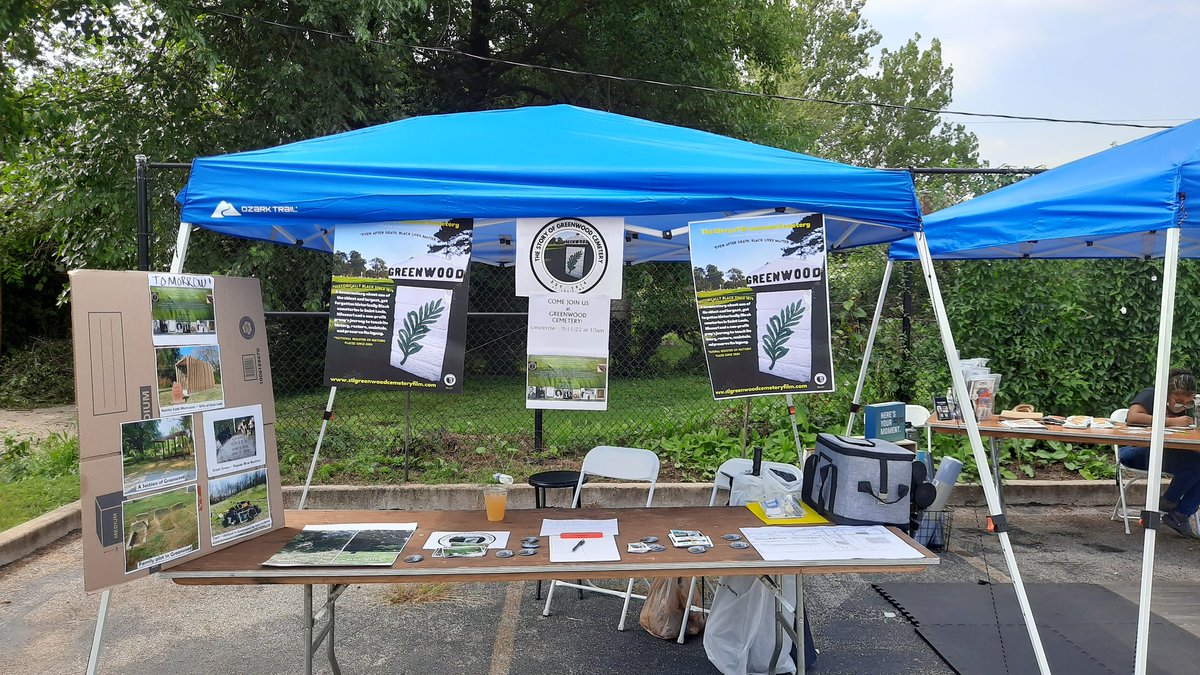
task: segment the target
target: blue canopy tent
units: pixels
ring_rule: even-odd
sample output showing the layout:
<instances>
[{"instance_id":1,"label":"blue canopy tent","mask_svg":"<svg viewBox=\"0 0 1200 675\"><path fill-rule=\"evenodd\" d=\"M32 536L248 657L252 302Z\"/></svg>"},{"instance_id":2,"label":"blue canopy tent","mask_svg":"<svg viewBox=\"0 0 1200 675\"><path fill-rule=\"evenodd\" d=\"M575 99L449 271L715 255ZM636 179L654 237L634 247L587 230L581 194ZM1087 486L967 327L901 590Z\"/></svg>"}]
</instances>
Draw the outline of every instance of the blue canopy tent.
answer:
<instances>
[{"instance_id":1,"label":"blue canopy tent","mask_svg":"<svg viewBox=\"0 0 1200 675\"><path fill-rule=\"evenodd\" d=\"M625 262L688 261L688 222L775 212L813 212L825 215L827 248L832 251L892 241L912 235L922 244L919 204L908 173L855 167L699 131L592 110L562 105L420 117L262 150L195 159L187 185L177 198L183 210L172 271L182 271L192 225L233 236L332 251L337 225L438 218L475 218L472 260L501 265L513 264L516 217L623 216L626 230ZM1047 672L1040 642L1006 532L1000 538L1042 672ZM960 370L931 263L926 272L951 370ZM983 487L993 514L999 511L998 492L985 476ZM978 461L985 456L977 427L968 430Z\"/></svg>"},{"instance_id":2,"label":"blue canopy tent","mask_svg":"<svg viewBox=\"0 0 1200 675\"><path fill-rule=\"evenodd\" d=\"M512 264L515 217L623 216L627 224L626 262L688 261L687 222L784 208L825 214L831 250L891 241L919 228L919 207L907 173L860 168L712 134L589 109L558 105L553 106L417 117L340 134L254 151L196 159L187 185L178 197L184 222L232 236L268 240L331 252L336 225L447 217L477 218L473 260L493 264Z\"/></svg>"},{"instance_id":3,"label":"blue canopy tent","mask_svg":"<svg viewBox=\"0 0 1200 675\"><path fill-rule=\"evenodd\" d=\"M923 225L929 253L923 254L916 238L893 242L854 400L858 402L893 261L934 259L953 260L988 259L1164 258L1164 268L1155 385L1158 392L1166 389L1170 355L1178 261L1180 257L1200 258L1200 220L1186 208L1187 195L1200 196L1200 119L1072 162L927 216ZM1146 673L1156 530L1148 527L1145 533L1135 673ZM1146 511L1156 511L1161 484L1161 468L1165 415L1163 410L1156 410L1153 417Z\"/></svg>"}]
</instances>

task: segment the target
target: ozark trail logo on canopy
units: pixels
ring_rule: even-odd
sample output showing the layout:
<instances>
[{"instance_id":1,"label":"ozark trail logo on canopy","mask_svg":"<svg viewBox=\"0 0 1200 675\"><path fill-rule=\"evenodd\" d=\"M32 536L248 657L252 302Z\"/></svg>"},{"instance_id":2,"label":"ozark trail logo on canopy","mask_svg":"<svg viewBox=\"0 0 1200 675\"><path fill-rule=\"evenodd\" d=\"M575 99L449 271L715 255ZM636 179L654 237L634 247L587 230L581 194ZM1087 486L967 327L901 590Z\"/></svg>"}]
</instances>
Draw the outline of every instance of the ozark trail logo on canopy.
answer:
<instances>
[{"instance_id":1,"label":"ozark trail logo on canopy","mask_svg":"<svg viewBox=\"0 0 1200 675\"><path fill-rule=\"evenodd\" d=\"M211 215L212 218L223 218L229 216L239 216L241 215L237 209L230 202L221 200Z\"/></svg>"},{"instance_id":2,"label":"ozark trail logo on canopy","mask_svg":"<svg viewBox=\"0 0 1200 675\"><path fill-rule=\"evenodd\" d=\"M608 264L608 247L600 230L586 220L575 218L562 218L548 222L536 233L530 252L531 267L535 277L541 286L554 293L585 293L595 287L602 279Z\"/></svg>"}]
</instances>

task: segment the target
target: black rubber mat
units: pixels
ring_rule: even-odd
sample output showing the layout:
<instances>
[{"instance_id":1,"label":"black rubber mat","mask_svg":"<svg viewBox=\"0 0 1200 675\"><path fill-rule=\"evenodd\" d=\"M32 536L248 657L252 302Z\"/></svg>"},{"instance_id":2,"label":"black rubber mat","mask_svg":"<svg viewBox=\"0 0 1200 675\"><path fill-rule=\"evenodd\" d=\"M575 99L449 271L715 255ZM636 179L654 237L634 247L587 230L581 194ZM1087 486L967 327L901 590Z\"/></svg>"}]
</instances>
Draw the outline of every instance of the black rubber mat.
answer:
<instances>
[{"instance_id":1,"label":"black rubber mat","mask_svg":"<svg viewBox=\"0 0 1200 675\"><path fill-rule=\"evenodd\" d=\"M917 627L918 634L956 671L965 675L984 675L1038 672L1033 652L1012 584L875 584L875 588ZM1133 668L1137 627L1137 605L1100 586L1089 584L1026 584L1026 590L1052 673L1130 673ZM1152 613L1147 672L1165 674L1196 672L1200 659L1200 639Z\"/></svg>"}]
</instances>

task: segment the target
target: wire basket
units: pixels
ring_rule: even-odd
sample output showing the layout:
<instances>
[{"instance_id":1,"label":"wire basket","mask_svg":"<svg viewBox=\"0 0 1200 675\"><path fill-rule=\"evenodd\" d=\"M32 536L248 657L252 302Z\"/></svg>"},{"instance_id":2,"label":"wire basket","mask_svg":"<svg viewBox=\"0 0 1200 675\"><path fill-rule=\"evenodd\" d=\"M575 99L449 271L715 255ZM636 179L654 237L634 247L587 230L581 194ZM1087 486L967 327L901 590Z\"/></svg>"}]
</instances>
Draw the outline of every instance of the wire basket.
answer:
<instances>
[{"instance_id":1,"label":"wire basket","mask_svg":"<svg viewBox=\"0 0 1200 675\"><path fill-rule=\"evenodd\" d=\"M922 515L919 525L913 537L918 543L931 550L939 550L948 549L952 526L952 509L937 511L925 511Z\"/></svg>"}]
</instances>

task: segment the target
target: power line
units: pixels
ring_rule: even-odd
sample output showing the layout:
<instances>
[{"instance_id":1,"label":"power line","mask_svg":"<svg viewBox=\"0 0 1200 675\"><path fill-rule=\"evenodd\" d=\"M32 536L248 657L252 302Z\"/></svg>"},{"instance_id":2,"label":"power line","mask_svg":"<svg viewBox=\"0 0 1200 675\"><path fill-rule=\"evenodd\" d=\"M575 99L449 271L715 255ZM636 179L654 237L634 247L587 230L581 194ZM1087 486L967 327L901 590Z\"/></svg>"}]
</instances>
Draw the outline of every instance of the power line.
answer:
<instances>
[{"instance_id":1,"label":"power line","mask_svg":"<svg viewBox=\"0 0 1200 675\"><path fill-rule=\"evenodd\" d=\"M764 99L833 105L845 107L869 107L894 110L907 110L934 114L1021 121L1075 124L1145 129L1168 129L1172 126L1094 120L972 112L869 101L844 101L833 99L785 95L627 77L523 62L469 53L452 48L414 45L372 38L366 41L379 46L399 47L411 50L460 56L481 61L540 71L621 82ZM252 21L271 26L358 42L353 35L294 25L257 17L250 17L214 9L208 9L192 6L197 13L208 14L244 21Z\"/></svg>"}]
</instances>

